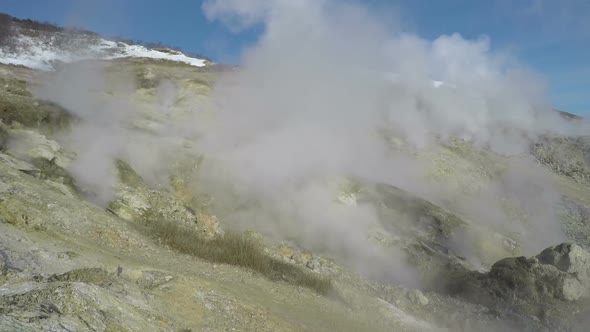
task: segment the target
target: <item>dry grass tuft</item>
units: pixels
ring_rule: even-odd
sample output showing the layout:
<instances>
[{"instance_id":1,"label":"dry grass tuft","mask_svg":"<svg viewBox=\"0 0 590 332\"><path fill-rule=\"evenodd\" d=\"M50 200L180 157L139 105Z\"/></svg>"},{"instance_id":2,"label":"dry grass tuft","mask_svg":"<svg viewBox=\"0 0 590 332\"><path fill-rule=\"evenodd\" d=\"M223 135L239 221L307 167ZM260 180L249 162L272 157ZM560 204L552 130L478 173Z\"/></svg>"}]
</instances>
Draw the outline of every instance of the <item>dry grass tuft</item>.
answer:
<instances>
[{"instance_id":1,"label":"dry grass tuft","mask_svg":"<svg viewBox=\"0 0 590 332\"><path fill-rule=\"evenodd\" d=\"M272 258L265 254L261 245L256 241L242 234L229 232L210 240L203 239L195 230L170 222L159 220L153 220L147 225L152 234L160 239L163 243L180 252L204 259L211 262L234 265L248 268L265 276L272 280L282 280L295 285L307 287L323 295L327 295L332 288L331 281L324 277L305 271L298 267Z\"/></svg>"}]
</instances>

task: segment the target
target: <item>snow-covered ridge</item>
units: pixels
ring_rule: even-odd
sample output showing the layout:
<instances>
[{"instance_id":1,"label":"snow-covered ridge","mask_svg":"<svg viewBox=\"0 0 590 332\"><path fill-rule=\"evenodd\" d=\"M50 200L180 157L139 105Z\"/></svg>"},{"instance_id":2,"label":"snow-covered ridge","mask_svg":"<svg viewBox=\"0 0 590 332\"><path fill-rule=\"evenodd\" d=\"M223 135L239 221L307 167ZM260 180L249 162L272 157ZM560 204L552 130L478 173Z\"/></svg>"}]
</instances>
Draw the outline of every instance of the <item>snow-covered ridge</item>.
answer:
<instances>
[{"instance_id":1,"label":"snow-covered ridge","mask_svg":"<svg viewBox=\"0 0 590 332\"><path fill-rule=\"evenodd\" d=\"M0 63L7 64L21 65L35 69L50 71L54 69L57 63L69 63L84 60L106 60L129 57L163 59L180 62L199 67L205 66L206 60L188 56L181 52L167 49L152 49L139 45L131 45L124 42L111 41L94 35L80 34L65 34L60 32L33 36L25 32L14 37L10 45L0 45Z\"/></svg>"}]
</instances>

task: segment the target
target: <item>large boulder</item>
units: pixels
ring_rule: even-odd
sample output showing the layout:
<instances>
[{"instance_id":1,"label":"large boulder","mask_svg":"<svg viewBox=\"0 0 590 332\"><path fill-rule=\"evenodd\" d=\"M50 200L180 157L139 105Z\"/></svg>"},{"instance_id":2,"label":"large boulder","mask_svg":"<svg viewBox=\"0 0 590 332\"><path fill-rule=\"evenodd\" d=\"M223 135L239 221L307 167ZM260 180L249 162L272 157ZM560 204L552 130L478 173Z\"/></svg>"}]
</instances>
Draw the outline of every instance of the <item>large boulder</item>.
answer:
<instances>
[{"instance_id":1,"label":"large boulder","mask_svg":"<svg viewBox=\"0 0 590 332\"><path fill-rule=\"evenodd\" d=\"M540 254L536 256L540 264L545 264L553 266L559 270L568 274L570 278L574 277L582 287L581 292L572 296L577 298L590 295L590 253L575 244L571 244L563 243L563 244L545 249Z\"/></svg>"},{"instance_id":2,"label":"large boulder","mask_svg":"<svg viewBox=\"0 0 590 332\"><path fill-rule=\"evenodd\" d=\"M472 302L495 308L510 308L533 315L541 315L545 313L545 308L553 302L553 308L559 308L567 311L571 303L575 306L575 301L588 299L590 295L590 254L578 245L565 243L544 250L539 255L529 258L523 256L506 258L495 263L489 272L483 273L472 271L458 271L448 278L447 290L452 295L457 296Z\"/></svg>"},{"instance_id":3,"label":"large boulder","mask_svg":"<svg viewBox=\"0 0 590 332\"><path fill-rule=\"evenodd\" d=\"M521 300L534 302L543 301L549 299L554 299L570 301L579 299L588 293L584 290L588 285L579 280L575 274L565 272L560 270L553 265L540 263L536 257L528 259L522 256L520 257L502 259L492 266L491 270L483 279L483 285L497 296L507 299L515 297Z\"/></svg>"}]
</instances>

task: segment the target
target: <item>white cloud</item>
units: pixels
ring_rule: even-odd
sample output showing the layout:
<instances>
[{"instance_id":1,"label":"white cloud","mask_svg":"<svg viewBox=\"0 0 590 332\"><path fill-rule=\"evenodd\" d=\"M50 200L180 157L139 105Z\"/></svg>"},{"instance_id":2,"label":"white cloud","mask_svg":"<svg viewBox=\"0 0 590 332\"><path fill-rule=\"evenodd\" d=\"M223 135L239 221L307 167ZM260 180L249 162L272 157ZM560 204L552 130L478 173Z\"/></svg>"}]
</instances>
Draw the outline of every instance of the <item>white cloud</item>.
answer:
<instances>
[{"instance_id":1,"label":"white cloud","mask_svg":"<svg viewBox=\"0 0 590 332\"><path fill-rule=\"evenodd\" d=\"M234 30L238 30L252 26L254 24L263 22L269 14L269 12L274 4L274 3L281 0L205 0L202 5L202 9L208 20L220 20Z\"/></svg>"}]
</instances>

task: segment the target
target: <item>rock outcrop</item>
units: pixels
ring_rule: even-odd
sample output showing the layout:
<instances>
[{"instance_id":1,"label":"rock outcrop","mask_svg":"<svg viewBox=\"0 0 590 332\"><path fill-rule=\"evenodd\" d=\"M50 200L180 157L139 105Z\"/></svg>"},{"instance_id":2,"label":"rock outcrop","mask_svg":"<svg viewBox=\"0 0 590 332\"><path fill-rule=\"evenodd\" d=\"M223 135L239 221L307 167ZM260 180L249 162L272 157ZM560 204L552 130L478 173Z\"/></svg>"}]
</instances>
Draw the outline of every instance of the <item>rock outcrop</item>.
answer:
<instances>
[{"instance_id":1,"label":"rock outcrop","mask_svg":"<svg viewBox=\"0 0 590 332\"><path fill-rule=\"evenodd\" d=\"M590 254L579 246L574 244L568 244L564 243L557 246L551 247L546 249L536 256L540 264L550 265L555 267L560 271L566 274L566 280L560 291L561 297L567 300L575 300L590 296Z\"/></svg>"},{"instance_id":2,"label":"rock outcrop","mask_svg":"<svg viewBox=\"0 0 590 332\"><path fill-rule=\"evenodd\" d=\"M519 312L531 315L543 316L547 315L547 308L552 307L558 310L568 310L575 306L576 301L585 300L590 296L590 254L578 245L565 243L546 249L536 256L529 258L523 256L506 258L495 263L489 272L483 273L471 271L456 272L448 277L447 291L451 294L475 303L482 304L498 310L505 310L510 307Z\"/></svg>"},{"instance_id":3,"label":"rock outcrop","mask_svg":"<svg viewBox=\"0 0 590 332\"><path fill-rule=\"evenodd\" d=\"M542 163L558 174L564 175L571 178L580 183L588 183L590 180L590 136L576 138L564 137L543 138L532 147L532 154Z\"/></svg>"},{"instance_id":4,"label":"rock outcrop","mask_svg":"<svg viewBox=\"0 0 590 332\"><path fill-rule=\"evenodd\" d=\"M147 299L139 286L124 278L118 278L113 274L99 268L76 269L62 274L45 277L39 276L32 281L7 284L0 288L0 330L5 331L121 331L132 331L147 330L162 331L177 330L182 327L172 325L170 321L154 310L150 309ZM153 318L145 319L146 315Z\"/></svg>"},{"instance_id":5,"label":"rock outcrop","mask_svg":"<svg viewBox=\"0 0 590 332\"><path fill-rule=\"evenodd\" d=\"M194 227L208 239L220 233L218 222L214 217L201 213L196 212L170 192L162 191L149 188L138 174L126 163L122 161L117 161L117 167L121 183L115 199L109 206L109 210L120 218L128 221L149 223L155 219L168 221L182 224Z\"/></svg>"}]
</instances>

